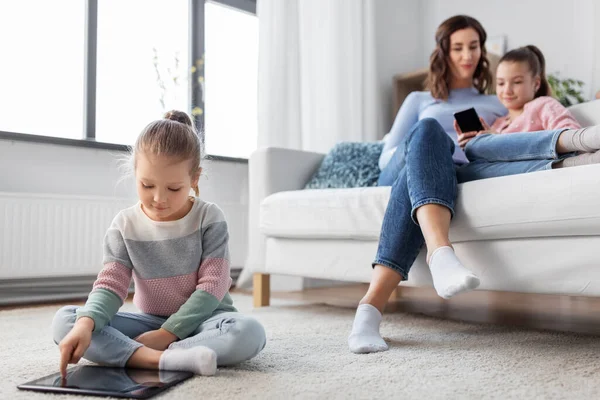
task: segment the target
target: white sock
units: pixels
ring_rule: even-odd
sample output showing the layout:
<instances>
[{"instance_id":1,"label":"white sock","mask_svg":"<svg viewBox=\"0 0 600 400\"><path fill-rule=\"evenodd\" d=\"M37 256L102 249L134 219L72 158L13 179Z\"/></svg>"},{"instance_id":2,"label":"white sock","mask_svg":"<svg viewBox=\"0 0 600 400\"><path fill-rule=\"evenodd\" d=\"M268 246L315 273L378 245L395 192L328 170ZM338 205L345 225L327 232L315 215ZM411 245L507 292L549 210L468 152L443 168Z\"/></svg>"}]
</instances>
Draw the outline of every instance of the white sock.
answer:
<instances>
[{"instance_id":1,"label":"white sock","mask_svg":"<svg viewBox=\"0 0 600 400\"><path fill-rule=\"evenodd\" d=\"M474 289L479 286L480 282L477 276L463 266L455 254L454 250L448 246L444 246L435 250L430 258L429 266L432 276L434 286L439 296L446 299L463 292Z\"/></svg>"},{"instance_id":2,"label":"white sock","mask_svg":"<svg viewBox=\"0 0 600 400\"><path fill-rule=\"evenodd\" d=\"M164 351L159 361L159 370L189 371L199 375L210 376L216 374L216 362L217 358L216 354L213 350L203 346L198 346L186 349L169 349Z\"/></svg>"},{"instance_id":3,"label":"white sock","mask_svg":"<svg viewBox=\"0 0 600 400\"><path fill-rule=\"evenodd\" d=\"M595 164L600 163L600 150L592 153L583 153L575 156L569 157L556 164L558 164L557 166L562 168L579 166L582 165Z\"/></svg>"},{"instance_id":4,"label":"white sock","mask_svg":"<svg viewBox=\"0 0 600 400\"><path fill-rule=\"evenodd\" d=\"M568 129L562 132L559 138L560 143L569 151L595 152L600 150L600 125L593 126L576 129Z\"/></svg>"},{"instance_id":5,"label":"white sock","mask_svg":"<svg viewBox=\"0 0 600 400\"><path fill-rule=\"evenodd\" d=\"M379 334L379 329L382 318L381 313L373 306L369 304L362 304L358 306L351 334L348 339L348 344L351 352L359 354L384 351L388 350L388 346Z\"/></svg>"}]
</instances>

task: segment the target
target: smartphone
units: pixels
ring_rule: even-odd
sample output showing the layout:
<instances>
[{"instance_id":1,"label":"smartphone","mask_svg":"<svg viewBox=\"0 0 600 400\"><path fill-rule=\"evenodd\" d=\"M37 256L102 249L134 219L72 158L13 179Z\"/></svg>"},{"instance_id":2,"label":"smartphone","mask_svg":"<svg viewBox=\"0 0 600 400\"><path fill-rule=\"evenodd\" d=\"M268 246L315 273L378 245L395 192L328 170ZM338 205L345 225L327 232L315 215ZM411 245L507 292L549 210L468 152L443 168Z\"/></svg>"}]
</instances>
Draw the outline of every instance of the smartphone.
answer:
<instances>
[{"instance_id":1,"label":"smartphone","mask_svg":"<svg viewBox=\"0 0 600 400\"><path fill-rule=\"evenodd\" d=\"M456 120L458 125L463 133L475 131L483 131L484 129L483 125L482 125L478 115L474 108L469 108L469 109L455 113L454 116Z\"/></svg>"}]
</instances>

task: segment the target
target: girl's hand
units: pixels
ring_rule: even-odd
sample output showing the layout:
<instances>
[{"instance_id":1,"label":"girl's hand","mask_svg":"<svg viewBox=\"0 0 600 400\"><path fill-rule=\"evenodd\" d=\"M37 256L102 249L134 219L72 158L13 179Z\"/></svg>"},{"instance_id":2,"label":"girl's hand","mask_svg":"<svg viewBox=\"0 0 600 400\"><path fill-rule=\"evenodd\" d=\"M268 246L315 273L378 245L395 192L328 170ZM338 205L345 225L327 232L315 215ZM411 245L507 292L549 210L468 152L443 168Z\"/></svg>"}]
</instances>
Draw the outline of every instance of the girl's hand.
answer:
<instances>
[{"instance_id":1,"label":"girl's hand","mask_svg":"<svg viewBox=\"0 0 600 400\"><path fill-rule=\"evenodd\" d=\"M81 317L75 324L71 330L63 339L59 344L60 358L60 373L62 378L66 377L67 364L77 364L89 346L91 341L92 332L94 328L94 321L88 317Z\"/></svg>"},{"instance_id":2,"label":"girl's hand","mask_svg":"<svg viewBox=\"0 0 600 400\"><path fill-rule=\"evenodd\" d=\"M458 139L458 143L461 148L464 149L467 143L474 137L479 133L475 131L463 133L455 119L454 124L454 128L457 133Z\"/></svg>"},{"instance_id":3,"label":"girl's hand","mask_svg":"<svg viewBox=\"0 0 600 400\"><path fill-rule=\"evenodd\" d=\"M474 137L483 134L492 134L497 132L492 131L490 127L483 118L480 117L480 121L485 130L479 131L475 131L463 133L455 119L454 124L454 128L457 133L458 139L458 143L461 148L464 149L468 142Z\"/></svg>"},{"instance_id":4,"label":"girl's hand","mask_svg":"<svg viewBox=\"0 0 600 400\"><path fill-rule=\"evenodd\" d=\"M177 336L170 332L162 328L147 332L142 334L135 338L135 340L150 348L161 351L167 349L169 345L177 340Z\"/></svg>"},{"instance_id":5,"label":"girl's hand","mask_svg":"<svg viewBox=\"0 0 600 400\"><path fill-rule=\"evenodd\" d=\"M477 132L476 136L483 134L496 134L497 132L492 130L490 126L488 125L484 119L480 117L480 121L482 125L484 128L484 130L482 131Z\"/></svg>"},{"instance_id":6,"label":"girl's hand","mask_svg":"<svg viewBox=\"0 0 600 400\"><path fill-rule=\"evenodd\" d=\"M481 123L484 128L484 131L482 131L478 134L487 133L495 133L497 132L493 132L490 127L484 119L480 117L480 119L479 117Z\"/></svg>"}]
</instances>

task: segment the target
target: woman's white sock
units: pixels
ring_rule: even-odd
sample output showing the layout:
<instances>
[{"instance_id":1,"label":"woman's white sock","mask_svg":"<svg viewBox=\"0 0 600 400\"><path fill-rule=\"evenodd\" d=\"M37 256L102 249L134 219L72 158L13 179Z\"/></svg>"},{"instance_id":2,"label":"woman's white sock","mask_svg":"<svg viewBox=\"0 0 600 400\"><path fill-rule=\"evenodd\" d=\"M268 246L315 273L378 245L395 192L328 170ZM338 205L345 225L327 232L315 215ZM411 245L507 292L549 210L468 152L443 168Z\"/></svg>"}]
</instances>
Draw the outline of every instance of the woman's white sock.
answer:
<instances>
[{"instance_id":1,"label":"woman's white sock","mask_svg":"<svg viewBox=\"0 0 600 400\"><path fill-rule=\"evenodd\" d=\"M463 292L474 289L479 286L480 282L477 276L463 266L460 261L456 256L452 247L444 246L435 250L430 258L429 265L433 280L434 286L439 296L446 299Z\"/></svg>"},{"instance_id":2,"label":"woman's white sock","mask_svg":"<svg viewBox=\"0 0 600 400\"><path fill-rule=\"evenodd\" d=\"M384 351L388 350L388 346L379 333L379 329L382 318L382 315L377 308L369 304L362 304L358 306L352 330L348 340L350 351L358 354Z\"/></svg>"}]
</instances>

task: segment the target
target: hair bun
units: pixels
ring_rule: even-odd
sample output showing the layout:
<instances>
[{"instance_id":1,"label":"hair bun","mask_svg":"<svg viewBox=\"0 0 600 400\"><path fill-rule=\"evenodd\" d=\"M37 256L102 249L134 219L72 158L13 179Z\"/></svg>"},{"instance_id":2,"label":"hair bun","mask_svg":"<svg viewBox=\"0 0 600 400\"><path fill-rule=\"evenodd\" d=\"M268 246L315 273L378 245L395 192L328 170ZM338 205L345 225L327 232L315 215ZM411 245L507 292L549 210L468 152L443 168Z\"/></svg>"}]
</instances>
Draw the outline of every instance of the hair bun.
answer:
<instances>
[{"instance_id":1,"label":"hair bun","mask_svg":"<svg viewBox=\"0 0 600 400\"><path fill-rule=\"evenodd\" d=\"M165 113L164 118L165 119L179 122L186 125L193 127L192 121L191 120L189 116L184 112L176 110L172 110Z\"/></svg>"}]
</instances>

